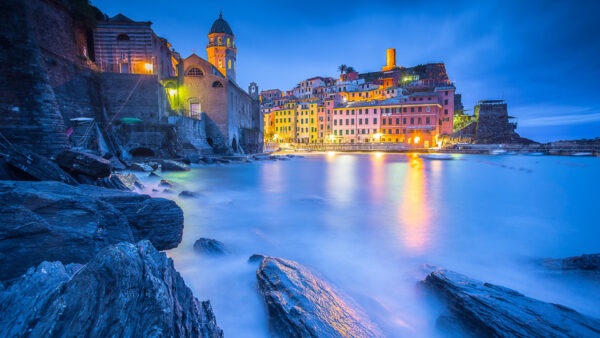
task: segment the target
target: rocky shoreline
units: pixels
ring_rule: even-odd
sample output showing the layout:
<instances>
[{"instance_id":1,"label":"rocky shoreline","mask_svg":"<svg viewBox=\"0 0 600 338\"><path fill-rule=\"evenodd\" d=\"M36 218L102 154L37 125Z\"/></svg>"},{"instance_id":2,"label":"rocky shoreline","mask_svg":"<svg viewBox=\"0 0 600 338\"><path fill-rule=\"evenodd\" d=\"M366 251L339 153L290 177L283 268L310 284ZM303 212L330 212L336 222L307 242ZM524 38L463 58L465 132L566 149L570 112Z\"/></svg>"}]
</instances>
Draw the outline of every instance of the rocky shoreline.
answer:
<instances>
[{"instance_id":1,"label":"rocky shoreline","mask_svg":"<svg viewBox=\"0 0 600 338\"><path fill-rule=\"evenodd\" d=\"M143 186L135 175L115 172L109 160L70 150L52 161L40 156L24 154L12 157L3 156L2 168L16 180L0 180L0 255L4 268L0 273L0 336L94 336L220 337L224 335L209 301L198 300L173 266L173 261L160 251L177 247L182 239L184 214L173 200L136 193ZM567 307L530 298L514 290L476 280L452 271L437 268L418 284L446 304L447 312L437 320L439 330L459 335L512 336L585 336L600 335L600 321L581 314ZM353 299L338 289L317 272L296 262L282 258L255 254L250 257L249 264L258 264L256 275L258 290L265 304L271 334L284 337L329 336L379 337L386 334ZM188 171L191 165L221 165L259 161L290 160L298 155L257 154L245 156L200 157L193 161L160 160L125 163L130 170L158 177L158 171ZM538 265L550 271L583 272L598 276L600 254L540 260ZM215 239L201 238L193 245L196 253L219 259L231 253L226 244ZM179 192L180 197L193 198L199 195L163 178L156 188Z\"/></svg>"}]
</instances>

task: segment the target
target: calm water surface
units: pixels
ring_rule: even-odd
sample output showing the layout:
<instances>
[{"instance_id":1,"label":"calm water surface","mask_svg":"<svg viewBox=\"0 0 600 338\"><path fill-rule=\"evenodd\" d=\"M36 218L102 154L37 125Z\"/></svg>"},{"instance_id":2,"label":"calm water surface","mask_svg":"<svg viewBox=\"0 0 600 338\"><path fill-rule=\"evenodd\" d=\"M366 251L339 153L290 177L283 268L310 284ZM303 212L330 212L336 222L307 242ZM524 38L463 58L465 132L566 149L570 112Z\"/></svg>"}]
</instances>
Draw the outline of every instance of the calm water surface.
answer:
<instances>
[{"instance_id":1,"label":"calm water surface","mask_svg":"<svg viewBox=\"0 0 600 338\"><path fill-rule=\"evenodd\" d=\"M202 195L196 199L180 199L173 195L164 197L175 199L185 212L184 238L180 246L167 253L198 298L211 300L219 325L229 337L268 337L264 305L256 290L256 265L247 263L250 254L259 253L291 259L315 269L359 303L389 336L439 336L434 322L444 308L434 299L420 290L416 283L427 275L426 264L452 269L475 278L513 288L531 297L566 305L586 314L600 317L600 284L583 278L548 273L532 264L535 259L600 252L599 182L600 159L567 157L458 155L451 161L429 161L410 154L308 154L304 158L282 161L200 167L185 173L171 173L164 176ZM193 243L200 237L215 238L225 243L234 254L225 257L207 258L193 253ZM144 182L151 188L159 182L147 177Z\"/></svg>"}]
</instances>

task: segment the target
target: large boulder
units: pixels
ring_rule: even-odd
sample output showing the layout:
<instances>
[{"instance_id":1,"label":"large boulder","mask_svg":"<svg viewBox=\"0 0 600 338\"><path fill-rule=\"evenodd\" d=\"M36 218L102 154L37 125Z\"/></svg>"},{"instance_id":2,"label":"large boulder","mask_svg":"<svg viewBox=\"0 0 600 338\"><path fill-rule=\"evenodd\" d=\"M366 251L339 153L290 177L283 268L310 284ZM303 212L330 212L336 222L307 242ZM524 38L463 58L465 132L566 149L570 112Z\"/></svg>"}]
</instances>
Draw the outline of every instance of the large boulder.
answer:
<instances>
[{"instance_id":1,"label":"large boulder","mask_svg":"<svg viewBox=\"0 0 600 338\"><path fill-rule=\"evenodd\" d=\"M147 240L136 244L122 243L104 248L86 266L70 265L65 266L60 262L43 262L36 268L29 269L26 274L0 293L0 336L5 337L133 337L222 337L223 333L217 324L209 301L198 301L173 266L172 260L156 250Z\"/></svg>"},{"instance_id":2,"label":"large boulder","mask_svg":"<svg viewBox=\"0 0 600 338\"><path fill-rule=\"evenodd\" d=\"M190 167L184 163L172 160L163 160L161 163L161 170L164 171L189 171Z\"/></svg>"},{"instance_id":3,"label":"large boulder","mask_svg":"<svg viewBox=\"0 0 600 338\"><path fill-rule=\"evenodd\" d=\"M3 166L10 166L9 172L13 179L28 181L58 181L73 185L79 184L75 179L62 169L55 163L45 157L23 148L12 145L0 145L0 154L3 158Z\"/></svg>"},{"instance_id":4,"label":"large boulder","mask_svg":"<svg viewBox=\"0 0 600 338\"><path fill-rule=\"evenodd\" d=\"M0 181L0 260L2 264L0 271L0 280L5 280L21 276L30 266L35 266L45 260L60 261L64 263L85 263L103 248L111 244L125 241L133 242L148 238L158 250L164 250L176 247L181 241L183 229L183 212L173 201L160 198L85 185L73 186L57 182L32 182Z\"/></svg>"},{"instance_id":5,"label":"large boulder","mask_svg":"<svg viewBox=\"0 0 600 338\"><path fill-rule=\"evenodd\" d=\"M55 160L58 165L69 173L80 173L95 178L99 178L108 177L111 173L112 169L112 165L110 161L99 156L80 151L72 150L64 150L57 155Z\"/></svg>"},{"instance_id":6,"label":"large boulder","mask_svg":"<svg viewBox=\"0 0 600 338\"><path fill-rule=\"evenodd\" d=\"M310 270L296 262L274 257L265 257L257 271L258 288L264 297L268 310L270 326L277 335L288 337L375 337L383 335L377 327L357 305L333 286L314 274Z\"/></svg>"},{"instance_id":7,"label":"large boulder","mask_svg":"<svg viewBox=\"0 0 600 338\"><path fill-rule=\"evenodd\" d=\"M489 337L587 337L600 335L600 321L581 314L565 306L549 303L527 297L517 291L504 287L472 279L458 273L442 269L432 272L421 282L424 286L438 294L446 303L452 319L458 322L458 327L476 336Z\"/></svg>"}]
</instances>

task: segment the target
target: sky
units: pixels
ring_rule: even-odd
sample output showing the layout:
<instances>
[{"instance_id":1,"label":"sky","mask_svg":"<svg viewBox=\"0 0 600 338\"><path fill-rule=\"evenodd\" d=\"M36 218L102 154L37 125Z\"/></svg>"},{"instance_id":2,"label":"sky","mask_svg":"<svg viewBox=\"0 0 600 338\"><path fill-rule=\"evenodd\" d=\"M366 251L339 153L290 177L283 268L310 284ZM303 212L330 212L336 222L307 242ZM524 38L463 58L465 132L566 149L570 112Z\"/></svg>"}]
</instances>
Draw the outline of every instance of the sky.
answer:
<instances>
[{"instance_id":1,"label":"sky","mask_svg":"<svg viewBox=\"0 0 600 338\"><path fill-rule=\"evenodd\" d=\"M385 64L385 49L397 48L397 65L407 67L429 62L444 62L449 76L462 96L465 108L471 110L478 100L503 99L507 101L510 115L518 118L518 132L523 136L541 142L556 140L600 137L600 1L513 0L497 1L403 1L278 1L126 0L91 0L92 4L110 16L121 13L137 21L151 21L156 34L169 40L176 50L185 58L193 52L206 59L207 33L221 9L235 36L237 48L237 83L245 89L251 81L258 83L260 90L277 88L287 91L304 79L314 76L338 76L337 67L341 64L351 65L360 72L377 71Z\"/></svg>"}]
</instances>

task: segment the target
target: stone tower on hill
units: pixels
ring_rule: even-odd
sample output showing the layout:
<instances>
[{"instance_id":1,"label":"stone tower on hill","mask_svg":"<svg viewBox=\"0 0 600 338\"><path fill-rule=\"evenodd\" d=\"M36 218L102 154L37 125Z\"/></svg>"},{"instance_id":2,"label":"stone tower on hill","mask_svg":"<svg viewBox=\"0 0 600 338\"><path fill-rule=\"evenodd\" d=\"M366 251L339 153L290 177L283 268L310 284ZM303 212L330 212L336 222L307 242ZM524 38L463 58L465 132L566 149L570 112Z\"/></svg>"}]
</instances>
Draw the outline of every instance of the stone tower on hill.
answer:
<instances>
[{"instance_id":1,"label":"stone tower on hill","mask_svg":"<svg viewBox=\"0 0 600 338\"><path fill-rule=\"evenodd\" d=\"M223 18L221 12L218 19L213 24L208 34L209 42L207 46L208 61L216 67L229 79L236 81L236 58L237 50L235 46L235 37L228 23Z\"/></svg>"}]
</instances>

